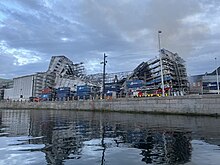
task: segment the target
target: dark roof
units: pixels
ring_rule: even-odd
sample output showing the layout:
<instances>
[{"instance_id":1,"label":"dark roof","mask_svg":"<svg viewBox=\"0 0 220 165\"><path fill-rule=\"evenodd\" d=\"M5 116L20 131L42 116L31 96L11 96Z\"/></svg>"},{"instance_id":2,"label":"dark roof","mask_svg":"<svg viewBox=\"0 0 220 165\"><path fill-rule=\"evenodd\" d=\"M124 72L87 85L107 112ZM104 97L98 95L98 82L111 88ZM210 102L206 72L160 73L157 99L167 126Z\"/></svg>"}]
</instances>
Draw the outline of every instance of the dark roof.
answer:
<instances>
[{"instance_id":1,"label":"dark roof","mask_svg":"<svg viewBox=\"0 0 220 165\"><path fill-rule=\"evenodd\" d=\"M216 75L216 68L212 73L208 73L207 75ZM218 75L220 75L220 67L218 67L217 72L218 70Z\"/></svg>"}]
</instances>

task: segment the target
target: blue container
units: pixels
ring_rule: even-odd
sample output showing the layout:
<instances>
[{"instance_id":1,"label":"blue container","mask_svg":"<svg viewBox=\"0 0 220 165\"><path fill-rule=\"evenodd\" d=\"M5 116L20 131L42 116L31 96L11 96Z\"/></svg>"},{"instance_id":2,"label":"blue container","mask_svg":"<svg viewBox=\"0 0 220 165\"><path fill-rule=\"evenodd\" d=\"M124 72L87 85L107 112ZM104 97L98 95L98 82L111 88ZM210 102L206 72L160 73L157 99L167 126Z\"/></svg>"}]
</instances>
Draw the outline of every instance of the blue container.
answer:
<instances>
[{"instance_id":1,"label":"blue container","mask_svg":"<svg viewBox=\"0 0 220 165\"><path fill-rule=\"evenodd\" d=\"M63 93L70 92L70 87L62 87L60 88L59 88L55 91L58 93Z\"/></svg>"},{"instance_id":2,"label":"blue container","mask_svg":"<svg viewBox=\"0 0 220 165\"><path fill-rule=\"evenodd\" d=\"M61 87L56 90L58 91L70 91L70 87Z\"/></svg>"},{"instance_id":3,"label":"blue container","mask_svg":"<svg viewBox=\"0 0 220 165\"><path fill-rule=\"evenodd\" d=\"M107 93L109 91L120 92L120 86L114 85L107 85L109 86L105 86L105 93Z\"/></svg>"},{"instance_id":4,"label":"blue container","mask_svg":"<svg viewBox=\"0 0 220 165\"><path fill-rule=\"evenodd\" d=\"M76 96L80 99L89 99L90 97L90 95L86 94L80 94Z\"/></svg>"},{"instance_id":5,"label":"blue container","mask_svg":"<svg viewBox=\"0 0 220 165\"><path fill-rule=\"evenodd\" d=\"M70 91L71 92L69 87L60 87L62 88L58 88L56 91L57 95L59 94L64 96L69 95L70 95Z\"/></svg>"},{"instance_id":6,"label":"blue container","mask_svg":"<svg viewBox=\"0 0 220 165\"><path fill-rule=\"evenodd\" d=\"M87 85L83 85L81 86L77 86L77 92L91 92L92 91L92 87Z\"/></svg>"},{"instance_id":7,"label":"blue container","mask_svg":"<svg viewBox=\"0 0 220 165\"><path fill-rule=\"evenodd\" d=\"M139 88L143 86L144 85L144 81L142 80L134 80L132 81L128 81L126 82L127 88Z\"/></svg>"},{"instance_id":8,"label":"blue container","mask_svg":"<svg viewBox=\"0 0 220 165\"><path fill-rule=\"evenodd\" d=\"M57 93L58 92L70 91L70 89L67 89L63 90L57 89Z\"/></svg>"},{"instance_id":9,"label":"blue container","mask_svg":"<svg viewBox=\"0 0 220 165\"><path fill-rule=\"evenodd\" d=\"M107 91L106 96L112 96L113 93L112 92L108 92Z\"/></svg>"},{"instance_id":10,"label":"blue container","mask_svg":"<svg viewBox=\"0 0 220 165\"><path fill-rule=\"evenodd\" d=\"M91 95L91 92L77 92L77 96L80 96Z\"/></svg>"},{"instance_id":11,"label":"blue container","mask_svg":"<svg viewBox=\"0 0 220 165\"><path fill-rule=\"evenodd\" d=\"M203 82L203 88L210 90L217 90L217 82ZM219 84L220 86L220 83Z\"/></svg>"},{"instance_id":12,"label":"blue container","mask_svg":"<svg viewBox=\"0 0 220 165\"><path fill-rule=\"evenodd\" d=\"M76 96L80 99L89 99L91 95L91 87L87 88L89 87L83 87L83 88L80 86L77 91Z\"/></svg>"},{"instance_id":13,"label":"blue container","mask_svg":"<svg viewBox=\"0 0 220 165\"><path fill-rule=\"evenodd\" d=\"M70 97L70 94L66 94L58 93L57 95L57 99L59 97Z\"/></svg>"},{"instance_id":14,"label":"blue container","mask_svg":"<svg viewBox=\"0 0 220 165\"><path fill-rule=\"evenodd\" d=\"M70 94L70 91L57 91L57 93L64 94Z\"/></svg>"}]
</instances>

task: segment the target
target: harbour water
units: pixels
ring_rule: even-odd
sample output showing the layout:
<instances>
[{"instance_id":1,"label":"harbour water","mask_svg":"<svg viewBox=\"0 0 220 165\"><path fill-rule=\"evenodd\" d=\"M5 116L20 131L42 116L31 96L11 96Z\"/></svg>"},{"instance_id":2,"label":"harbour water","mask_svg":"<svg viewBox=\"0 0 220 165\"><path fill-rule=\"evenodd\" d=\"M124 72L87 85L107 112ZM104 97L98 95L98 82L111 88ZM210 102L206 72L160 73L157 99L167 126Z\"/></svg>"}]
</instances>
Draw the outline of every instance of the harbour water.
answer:
<instances>
[{"instance_id":1,"label":"harbour water","mask_svg":"<svg viewBox=\"0 0 220 165\"><path fill-rule=\"evenodd\" d=\"M128 165L155 164L165 164L208 165L218 165L220 161L220 118L208 117L193 117L170 115L130 114L122 113L102 112L63 110L0 110L0 164L3 165L31 164L35 165L52 164L58 165L62 164L69 165L75 164L80 165L119 165L124 164Z\"/></svg>"}]
</instances>

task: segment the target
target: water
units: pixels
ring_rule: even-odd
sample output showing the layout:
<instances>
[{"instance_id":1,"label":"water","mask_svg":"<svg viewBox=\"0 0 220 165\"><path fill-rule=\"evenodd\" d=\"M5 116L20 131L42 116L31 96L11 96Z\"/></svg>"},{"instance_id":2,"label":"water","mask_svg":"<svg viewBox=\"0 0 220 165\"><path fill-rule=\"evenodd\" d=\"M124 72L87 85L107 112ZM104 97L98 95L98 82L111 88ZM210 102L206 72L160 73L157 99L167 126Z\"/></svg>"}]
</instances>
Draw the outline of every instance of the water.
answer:
<instances>
[{"instance_id":1,"label":"water","mask_svg":"<svg viewBox=\"0 0 220 165\"><path fill-rule=\"evenodd\" d=\"M206 165L217 165L220 161L220 118L204 117L171 116L163 115L131 114L87 112L83 112L54 110L0 110L0 165L23 165L27 164L40 165L46 164L87 165L122 165L167 164Z\"/></svg>"}]
</instances>

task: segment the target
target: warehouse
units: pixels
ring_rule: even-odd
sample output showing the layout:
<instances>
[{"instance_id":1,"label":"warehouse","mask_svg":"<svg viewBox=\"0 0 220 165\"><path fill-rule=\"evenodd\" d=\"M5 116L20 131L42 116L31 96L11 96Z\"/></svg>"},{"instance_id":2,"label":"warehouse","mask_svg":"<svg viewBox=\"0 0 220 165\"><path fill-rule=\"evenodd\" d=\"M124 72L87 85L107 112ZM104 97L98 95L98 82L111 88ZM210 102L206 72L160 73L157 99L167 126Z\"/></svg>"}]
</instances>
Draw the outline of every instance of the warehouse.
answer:
<instances>
[{"instance_id":1,"label":"warehouse","mask_svg":"<svg viewBox=\"0 0 220 165\"><path fill-rule=\"evenodd\" d=\"M33 94L33 85L34 75L28 75L26 76L18 77L13 79L14 85L13 83L13 88L7 89L5 91L4 95L4 99L17 100L28 100Z\"/></svg>"}]
</instances>

